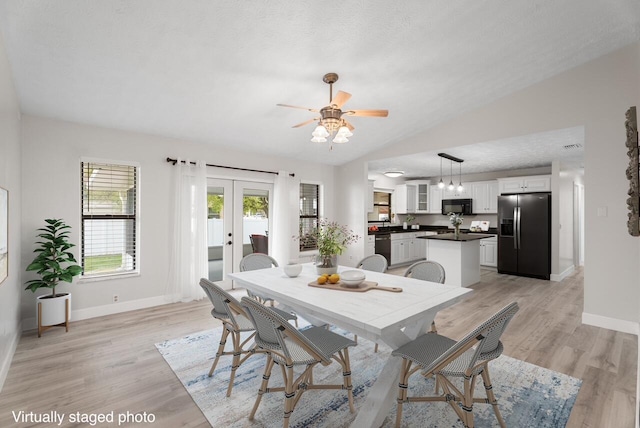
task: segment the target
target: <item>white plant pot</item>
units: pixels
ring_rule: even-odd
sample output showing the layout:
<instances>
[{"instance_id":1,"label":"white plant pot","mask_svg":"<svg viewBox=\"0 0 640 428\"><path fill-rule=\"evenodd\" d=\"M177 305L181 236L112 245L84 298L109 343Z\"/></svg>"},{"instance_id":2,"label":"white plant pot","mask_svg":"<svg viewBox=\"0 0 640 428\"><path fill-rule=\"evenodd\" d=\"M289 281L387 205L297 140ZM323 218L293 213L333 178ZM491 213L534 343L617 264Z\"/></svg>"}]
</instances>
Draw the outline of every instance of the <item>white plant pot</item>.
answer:
<instances>
[{"instance_id":1,"label":"white plant pot","mask_svg":"<svg viewBox=\"0 0 640 428\"><path fill-rule=\"evenodd\" d=\"M57 293L58 295L53 298L49 298L50 294L37 297L36 312L36 319L38 319L38 312L39 314L38 306L41 305L41 318L39 324L41 326L51 326L65 323L65 322L70 320L71 297L71 293ZM69 306L68 317L67 319L66 302L69 301Z\"/></svg>"}]
</instances>

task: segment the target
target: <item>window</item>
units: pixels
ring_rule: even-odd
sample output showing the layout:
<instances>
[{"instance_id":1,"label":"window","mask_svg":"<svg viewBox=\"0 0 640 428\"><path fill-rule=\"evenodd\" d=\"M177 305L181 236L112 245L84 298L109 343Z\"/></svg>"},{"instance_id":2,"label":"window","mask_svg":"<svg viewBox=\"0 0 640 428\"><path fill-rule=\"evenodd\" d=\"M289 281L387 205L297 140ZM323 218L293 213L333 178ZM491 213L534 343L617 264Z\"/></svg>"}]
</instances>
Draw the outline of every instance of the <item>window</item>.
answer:
<instances>
[{"instance_id":1,"label":"window","mask_svg":"<svg viewBox=\"0 0 640 428\"><path fill-rule=\"evenodd\" d=\"M131 273L137 271L137 204L138 170L136 166L128 165L88 162L81 162L82 187L81 263L84 277Z\"/></svg>"},{"instance_id":2,"label":"window","mask_svg":"<svg viewBox=\"0 0 640 428\"><path fill-rule=\"evenodd\" d=\"M300 183L300 223L299 227L300 245L300 251L305 251L317 249L316 234L319 217L319 185Z\"/></svg>"}]
</instances>

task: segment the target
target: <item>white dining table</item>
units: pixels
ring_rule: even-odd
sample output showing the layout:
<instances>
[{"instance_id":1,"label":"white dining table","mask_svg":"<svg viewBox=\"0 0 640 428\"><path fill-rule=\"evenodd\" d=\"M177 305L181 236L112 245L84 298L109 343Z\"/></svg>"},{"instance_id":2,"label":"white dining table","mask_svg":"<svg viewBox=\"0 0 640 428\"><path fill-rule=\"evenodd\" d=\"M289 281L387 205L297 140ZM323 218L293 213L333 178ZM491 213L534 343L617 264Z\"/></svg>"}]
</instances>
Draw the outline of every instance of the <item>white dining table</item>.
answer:
<instances>
[{"instance_id":1,"label":"white dining table","mask_svg":"<svg viewBox=\"0 0 640 428\"><path fill-rule=\"evenodd\" d=\"M306 319L317 325L329 323L378 343L382 342L395 349L412 340L427 330L438 311L454 304L472 290L467 288L450 286L395 275L366 271L366 280L376 282L381 286L400 287L402 292L375 290L356 292L326 289L309 286L318 276L312 263L306 263L299 276L292 278L286 276L282 267L234 273L227 275L238 285L258 294L271 297L281 304L292 309ZM364 402L358 409L358 413L351 427L371 428L381 426L395 399L402 359L389 356ZM340 267L339 273L354 268ZM352 367L355 375L357 367Z\"/></svg>"}]
</instances>

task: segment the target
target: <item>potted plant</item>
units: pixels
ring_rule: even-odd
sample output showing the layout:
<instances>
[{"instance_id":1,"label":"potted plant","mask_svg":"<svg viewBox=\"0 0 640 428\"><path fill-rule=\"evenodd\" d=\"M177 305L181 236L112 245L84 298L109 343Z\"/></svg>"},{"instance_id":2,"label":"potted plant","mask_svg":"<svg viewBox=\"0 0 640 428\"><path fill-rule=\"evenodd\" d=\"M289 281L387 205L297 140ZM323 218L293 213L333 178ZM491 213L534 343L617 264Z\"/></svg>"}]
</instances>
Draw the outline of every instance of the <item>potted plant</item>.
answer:
<instances>
[{"instance_id":1,"label":"potted plant","mask_svg":"<svg viewBox=\"0 0 640 428\"><path fill-rule=\"evenodd\" d=\"M69 250L76 245L68 243L68 238L70 226L66 225L62 219L46 219L47 226L37 229L41 232L37 236L42 239L37 242L37 248L33 251L38 254L27 267L26 271L35 271L41 278L27 281L25 290L35 291L41 288L50 288L52 293L37 297L38 336L50 326L59 325L64 325L67 331L70 318L70 307L71 293L56 293L56 286L61 282L72 282L74 276L79 275L82 271L74 256Z\"/></svg>"},{"instance_id":2,"label":"potted plant","mask_svg":"<svg viewBox=\"0 0 640 428\"><path fill-rule=\"evenodd\" d=\"M448 213L451 224L454 226L455 239L459 239L460 230L460 226L463 222L463 218L460 214L456 214L456 213L451 212L449 213Z\"/></svg>"},{"instance_id":3,"label":"potted plant","mask_svg":"<svg viewBox=\"0 0 640 428\"><path fill-rule=\"evenodd\" d=\"M319 254L316 258L316 269L318 274L331 274L337 272L337 256L342 254L347 246L358 241L359 236L345 226L341 225L336 222L321 219L318 223L317 228L311 233L299 238L306 243L313 241L316 245Z\"/></svg>"}]
</instances>

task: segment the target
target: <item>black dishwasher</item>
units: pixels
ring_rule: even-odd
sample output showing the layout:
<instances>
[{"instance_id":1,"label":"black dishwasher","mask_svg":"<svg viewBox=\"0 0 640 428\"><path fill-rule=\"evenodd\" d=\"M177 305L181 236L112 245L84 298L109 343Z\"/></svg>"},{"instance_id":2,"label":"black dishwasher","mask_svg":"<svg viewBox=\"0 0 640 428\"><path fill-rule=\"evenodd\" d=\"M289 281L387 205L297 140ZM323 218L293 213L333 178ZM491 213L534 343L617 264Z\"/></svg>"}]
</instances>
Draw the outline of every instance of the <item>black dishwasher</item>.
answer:
<instances>
[{"instance_id":1,"label":"black dishwasher","mask_svg":"<svg viewBox=\"0 0 640 428\"><path fill-rule=\"evenodd\" d=\"M389 264L391 264L391 242L390 233L384 233L380 234L375 234L375 253L384 256Z\"/></svg>"}]
</instances>

